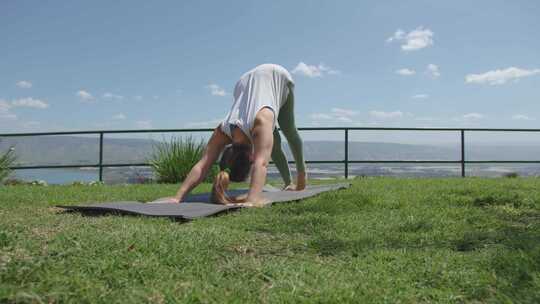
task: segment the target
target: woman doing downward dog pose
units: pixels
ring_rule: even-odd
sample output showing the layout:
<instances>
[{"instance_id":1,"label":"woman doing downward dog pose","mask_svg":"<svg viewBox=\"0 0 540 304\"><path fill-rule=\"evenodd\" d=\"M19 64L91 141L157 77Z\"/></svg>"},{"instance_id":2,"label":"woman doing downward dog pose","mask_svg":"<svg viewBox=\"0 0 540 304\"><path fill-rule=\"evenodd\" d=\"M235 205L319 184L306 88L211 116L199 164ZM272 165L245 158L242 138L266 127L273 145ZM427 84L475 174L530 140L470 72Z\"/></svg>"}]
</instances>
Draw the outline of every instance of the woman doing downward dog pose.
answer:
<instances>
[{"instance_id":1,"label":"woman doing downward dog pose","mask_svg":"<svg viewBox=\"0 0 540 304\"><path fill-rule=\"evenodd\" d=\"M182 202L187 195L193 188L204 180L210 169L221 154L220 171L214 181L212 192L212 200L216 203L229 204L242 203L249 206L260 206L265 203L261 194L266 179L268 162L272 159L284 181L286 190L303 190L306 185L306 171L302 148L302 141L295 125L294 114L294 83L289 72L281 66L274 64L262 64L245 73L235 85L233 103L230 110L224 119L214 131L208 142L202 157L189 173L175 196L162 199L166 202ZM277 128L278 123L288 142L296 163L297 173L296 185L291 180L291 175L286 157L282 149L280 133ZM243 182L251 174L250 186L247 196L231 197L227 196L226 191L230 182Z\"/></svg>"}]
</instances>

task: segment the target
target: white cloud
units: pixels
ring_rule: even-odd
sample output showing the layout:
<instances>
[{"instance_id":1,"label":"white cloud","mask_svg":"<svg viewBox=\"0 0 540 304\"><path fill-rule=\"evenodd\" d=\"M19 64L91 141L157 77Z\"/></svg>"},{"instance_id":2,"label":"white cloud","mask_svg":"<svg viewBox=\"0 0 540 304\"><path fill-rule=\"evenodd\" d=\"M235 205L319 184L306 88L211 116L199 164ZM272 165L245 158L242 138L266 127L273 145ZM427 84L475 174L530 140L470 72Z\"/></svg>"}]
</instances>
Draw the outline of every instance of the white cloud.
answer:
<instances>
[{"instance_id":1,"label":"white cloud","mask_svg":"<svg viewBox=\"0 0 540 304\"><path fill-rule=\"evenodd\" d=\"M400 118L403 116L403 112L399 111L387 112L374 110L369 112L370 116L377 119L393 119Z\"/></svg>"},{"instance_id":2,"label":"white cloud","mask_svg":"<svg viewBox=\"0 0 540 304\"><path fill-rule=\"evenodd\" d=\"M18 117L14 114L10 112L11 105L6 101L1 99L0 100L0 118L3 119L16 120L17 118Z\"/></svg>"},{"instance_id":3,"label":"white cloud","mask_svg":"<svg viewBox=\"0 0 540 304\"><path fill-rule=\"evenodd\" d=\"M311 78L318 77L322 77L322 73L318 67L317 66L309 65L305 64L304 62L300 62L292 71L293 74L300 74Z\"/></svg>"},{"instance_id":4,"label":"white cloud","mask_svg":"<svg viewBox=\"0 0 540 304\"><path fill-rule=\"evenodd\" d=\"M137 127L143 129L151 129L152 127L152 122L149 120L140 120L135 122Z\"/></svg>"},{"instance_id":5,"label":"white cloud","mask_svg":"<svg viewBox=\"0 0 540 304\"><path fill-rule=\"evenodd\" d=\"M358 112L352 110L340 108L332 108L331 111L334 114L338 116L344 116L348 117L353 116L358 114Z\"/></svg>"},{"instance_id":6,"label":"white cloud","mask_svg":"<svg viewBox=\"0 0 540 304\"><path fill-rule=\"evenodd\" d=\"M33 97L27 97L29 98L25 98L17 99L12 101L12 106L15 107L28 107L33 108L44 109L48 107L49 105L45 102L41 100L32 98Z\"/></svg>"},{"instance_id":7,"label":"white cloud","mask_svg":"<svg viewBox=\"0 0 540 304\"><path fill-rule=\"evenodd\" d=\"M108 92L107 92L103 94L103 98L109 100L111 100L120 101L124 99L124 96L119 95Z\"/></svg>"},{"instance_id":8,"label":"white cloud","mask_svg":"<svg viewBox=\"0 0 540 304\"><path fill-rule=\"evenodd\" d=\"M218 85L216 84L210 84L205 87L208 88L213 96L226 96L227 94L225 90Z\"/></svg>"},{"instance_id":9,"label":"white cloud","mask_svg":"<svg viewBox=\"0 0 540 304\"><path fill-rule=\"evenodd\" d=\"M0 112L0 118L8 120L17 120L17 115L9 112L5 113Z\"/></svg>"},{"instance_id":10,"label":"white cloud","mask_svg":"<svg viewBox=\"0 0 540 304\"><path fill-rule=\"evenodd\" d=\"M505 84L509 81L513 80L517 82L521 78L531 76L538 74L540 74L540 69L533 69L529 70L525 69L521 69L516 67L510 67L506 69L501 69L490 71L480 74L469 74L465 76L466 83L480 84L499 85Z\"/></svg>"},{"instance_id":11,"label":"white cloud","mask_svg":"<svg viewBox=\"0 0 540 304\"><path fill-rule=\"evenodd\" d=\"M324 63L320 63L318 66L318 68L321 72L321 73L325 74L334 75L341 74L341 71L337 70L325 65Z\"/></svg>"},{"instance_id":12,"label":"white cloud","mask_svg":"<svg viewBox=\"0 0 540 304\"><path fill-rule=\"evenodd\" d=\"M184 125L188 128L210 128L217 127L218 124L222 122L223 119L214 119L214 120L195 122L189 122Z\"/></svg>"},{"instance_id":13,"label":"white cloud","mask_svg":"<svg viewBox=\"0 0 540 304\"><path fill-rule=\"evenodd\" d=\"M396 69L395 73L404 76L410 76L416 74L416 71L411 69L405 68L397 70Z\"/></svg>"},{"instance_id":14,"label":"white cloud","mask_svg":"<svg viewBox=\"0 0 540 304\"><path fill-rule=\"evenodd\" d=\"M413 30L406 34L403 30L399 29L390 37L386 40L389 44L394 41L402 41L401 49L404 51L410 51L419 50L425 48L434 44L433 39L434 33L429 29L428 29L421 26Z\"/></svg>"},{"instance_id":15,"label":"white cloud","mask_svg":"<svg viewBox=\"0 0 540 304\"><path fill-rule=\"evenodd\" d=\"M125 120L126 118L126 117L123 113L119 113L115 115L112 118L116 120Z\"/></svg>"},{"instance_id":16,"label":"white cloud","mask_svg":"<svg viewBox=\"0 0 540 304\"><path fill-rule=\"evenodd\" d=\"M134 95L134 99L138 101L140 101L144 98L140 95L136 95L135 97Z\"/></svg>"},{"instance_id":17,"label":"white cloud","mask_svg":"<svg viewBox=\"0 0 540 304\"><path fill-rule=\"evenodd\" d=\"M390 37L385 41L389 43L395 40L401 40L405 37L405 33L402 29L398 29L393 35L393 36Z\"/></svg>"},{"instance_id":18,"label":"white cloud","mask_svg":"<svg viewBox=\"0 0 540 304\"><path fill-rule=\"evenodd\" d=\"M426 73L435 78L439 77L440 75L439 67L437 65L433 64L429 64L426 69Z\"/></svg>"},{"instance_id":19,"label":"white cloud","mask_svg":"<svg viewBox=\"0 0 540 304\"><path fill-rule=\"evenodd\" d=\"M423 117L416 117L415 119L416 121L431 122L439 120L433 117L427 116Z\"/></svg>"},{"instance_id":20,"label":"white cloud","mask_svg":"<svg viewBox=\"0 0 540 304\"><path fill-rule=\"evenodd\" d=\"M41 125L40 122L36 121L27 121L29 122L24 122L23 125L26 129L27 128L36 127Z\"/></svg>"},{"instance_id":21,"label":"white cloud","mask_svg":"<svg viewBox=\"0 0 540 304\"><path fill-rule=\"evenodd\" d=\"M88 92L84 90L80 90L75 94L83 101L90 101L94 100L94 99L93 95Z\"/></svg>"},{"instance_id":22,"label":"white cloud","mask_svg":"<svg viewBox=\"0 0 540 304\"><path fill-rule=\"evenodd\" d=\"M463 118L467 120L478 120L484 118L484 115L479 113L468 113L464 115L463 114Z\"/></svg>"},{"instance_id":23,"label":"white cloud","mask_svg":"<svg viewBox=\"0 0 540 304\"><path fill-rule=\"evenodd\" d=\"M348 123L353 121L350 117L342 116L337 116L336 119L339 122L343 122Z\"/></svg>"},{"instance_id":24,"label":"white cloud","mask_svg":"<svg viewBox=\"0 0 540 304\"><path fill-rule=\"evenodd\" d=\"M96 128L105 129L110 129L112 128L112 124L109 122L94 122L92 125L92 127Z\"/></svg>"},{"instance_id":25,"label":"white cloud","mask_svg":"<svg viewBox=\"0 0 540 304\"><path fill-rule=\"evenodd\" d=\"M328 114L320 113L314 113L310 115L310 118L313 120L329 120L333 119L333 116Z\"/></svg>"},{"instance_id":26,"label":"white cloud","mask_svg":"<svg viewBox=\"0 0 540 304\"><path fill-rule=\"evenodd\" d=\"M416 94L411 97L414 99L425 99L429 98L429 95L427 94Z\"/></svg>"},{"instance_id":27,"label":"white cloud","mask_svg":"<svg viewBox=\"0 0 540 304\"><path fill-rule=\"evenodd\" d=\"M353 122L353 117L359 113L350 109L338 108L332 108L329 113L314 113L309 116L313 121L326 121L341 122L346 123Z\"/></svg>"},{"instance_id":28,"label":"white cloud","mask_svg":"<svg viewBox=\"0 0 540 304\"><path fill-rule=\"evenodd\" d=\"M0 112L4 113L5 112L9 111L11 107L11 105L6 101L2 99L0 99Z\"/></svg>"},{"instance_id":29,"label":"white cloud","mask_svg":"<svg viewBox=\"0 0 540 304\"><path fill-rule=\"evenodd\" d=\"M17 87L25 89L31 88L32 87L32 83L29 81L23 80L16 82Z\"/></svg>"},{"instance_id":30,"label":"white cloud","mask_svg":"<svg viewBox=\"0 0 540 304\"><path fill-rule=\"evenodd\" d=\"M333 75L340 74L341 72L330 67L322 63L316 66L314 65L309 65L303 62L299 62L295 68L292 71L293 74L299 74L308 77L313 78L318 77L322 77L325 75Z\"/></svg>"},{"instance_id":31,"label":"white cloud","mask_svg":"<svg viewBox=\"0 0 540 304\"><path fill-rule=\"evenodd\" d=\"M5 120L16 120L18 119L17 115L9 111L13 108L18 107L26 107L42 109L49 107L47 103L41 100L28 97L29 98L24 98L13 100L11 103L5 100L0 99L0 119Z\"/></svg>"},{"instance_id":32,"label":"white cloud","mask_svg":"<svg viewBox=\"0 0 540 304\"><path fill-rule=\"evenodd\" d=\"M515 120L535 120L534 118L527 116L529 115L520 114L516 114L512 116L512 119Z\"/></svg>"}]
</instances>

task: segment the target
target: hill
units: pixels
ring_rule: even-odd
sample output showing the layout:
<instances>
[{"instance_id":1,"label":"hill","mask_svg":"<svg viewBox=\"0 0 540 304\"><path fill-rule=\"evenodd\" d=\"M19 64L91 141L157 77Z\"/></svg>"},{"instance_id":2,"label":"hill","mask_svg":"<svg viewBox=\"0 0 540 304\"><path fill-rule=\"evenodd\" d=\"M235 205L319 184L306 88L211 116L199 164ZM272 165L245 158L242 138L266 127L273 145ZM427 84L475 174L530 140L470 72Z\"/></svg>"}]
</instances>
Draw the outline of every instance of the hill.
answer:
<instances>
[{"instance_id":1,"label":"hill","mask_svg":"<svg viewBox=\"0 0 540 304\"><path fill-rule=\"evenodd\" d=\"M89 164L97 164L99 157L99 139L77 136L36 136L34 137L4 138L0 143L0 151L5 151L13 144L21 165ZM349 142L349 160L460 160L460 148L458 144L454 146L442 145L428 145L375 142ZM145 159L151 156L155 145L160 143L156 140L148 139L130 139L110 138L104 137L103 163L122 163L145 162ZM468 160L538 160L540 153L540 146L530 145L515 146L498 144L490 145L484 144L480 145L466 144L466 155ZM340 141L306 141L304 145L305 156L306 160L344 160L344 143ZM291 160L292 159L288 149L285 144L285 150Z\"/></svg>"}]
</instances>

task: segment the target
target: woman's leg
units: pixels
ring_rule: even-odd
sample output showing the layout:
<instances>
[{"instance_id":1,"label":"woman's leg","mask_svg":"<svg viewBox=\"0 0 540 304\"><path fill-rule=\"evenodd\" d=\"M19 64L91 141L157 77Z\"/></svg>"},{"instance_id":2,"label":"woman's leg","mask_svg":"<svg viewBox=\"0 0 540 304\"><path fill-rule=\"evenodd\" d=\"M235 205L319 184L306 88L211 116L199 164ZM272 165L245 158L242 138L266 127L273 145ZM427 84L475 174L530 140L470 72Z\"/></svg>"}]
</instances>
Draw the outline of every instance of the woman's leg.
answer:
<instances>
[{"instance_id":1,"label":"woman's leg","mask_svg":"<svg viewBox=\"0 0 540 304\"><path fill-rule=\"evenodd\" d=\"M277 128L274 128L273 135L274 139L271 157L283 180L286 186L290 185L291 181L291 175L287 159L283 151L281 143L281 137Z\"/></svg>"},{"instance_id":2,"label":"woman's leg","mask_svg":"<svg viewBox=\"0 0 540 304\"><path fill-rule=\"evenodd\" d=\"M294 98L293 87L290 87L289 94L285 103L280 110L278 118L278 122L281 129L287 140L296 164L297 174L305 174L305 164L303 152L303 144L296 126L295 124L294 109Z\"/></svg>"}]
</instances>

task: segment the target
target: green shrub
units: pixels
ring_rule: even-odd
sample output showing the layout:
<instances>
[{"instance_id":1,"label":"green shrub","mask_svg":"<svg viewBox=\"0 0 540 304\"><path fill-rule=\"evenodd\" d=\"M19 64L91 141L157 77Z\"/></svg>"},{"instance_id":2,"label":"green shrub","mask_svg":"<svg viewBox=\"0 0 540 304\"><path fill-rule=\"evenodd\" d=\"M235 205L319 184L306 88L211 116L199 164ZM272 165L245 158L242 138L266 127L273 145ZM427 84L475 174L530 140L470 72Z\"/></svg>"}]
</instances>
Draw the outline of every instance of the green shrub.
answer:
<instances>
[{"instance_id":1,"label":"green shrub","mask_svg":"<svg viewBox=\"0 0 540 304\"><path fill-rule=\"evenodd\" d=\"M28 182L24 180L15 178L8 178L10 179L6 179L3 183L5 185L24 185L28 184Z\"/></svg>"},{"instance_id":2,"label":"green shrub","mask_svg":"<svg viewBox=\"0 0 540 304\"><path fill-rule=\"evenodd\" d=\"M154 151L149 161L155 172L157 183L178 183L183 181L187 176L192 168L201 158L203 154L205 146L204 141L197 142L192 136L184 138L172 138L170 142L165 142L154 145ZM215 164L210 171L206 180L209 181L216 175L218 168Z\"/></svg>"},{"instance_id":3,"label":"green shrub","mask_svg":"<svg viewBox=\"0 0 540 304\"><path fill-rule=\"evenodd\" d=\"M11 167L17 159L15 153L13 145L12 147L10 147L8 151L2 155L0 155L0 182L1 182L8 177L12 170L8 167Z\"/></svg>"},{"instance_id":4,"label":"green shrub","mask_svg":"<svg viewBox=\"0 0 540 304\"><path fill-rule=\"evenodd\" d=\"M505 173L503 176L507 178L515 178L519 176L520 175L516 172L508 172L510 173Z\"/></svg>"},{"instance_id":5,"label":"green shrub","mask_svg":"<svg viewBox=\"0 0 540 304\"><path fill-rule=\"evenodd\" d=\"M106 184L102 181L88 181L90 182L80 181L77 180L72 182L68 185L75 186L99 186L104 185Z\"/></svg>"},{"instance_id":6,"label":"green shrub","mask_svg":"<svg viewBox=\"0 0 540 304\"><path fill-rule=\"evenodd\" d=\"M48 186L48 183L44 180L26 180L14 178L9 178L11 179L7 179L2 183L5 185L11 186L20 185L27 185L44 186Z\"/></svg>"}]
</instances>

